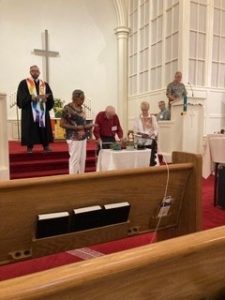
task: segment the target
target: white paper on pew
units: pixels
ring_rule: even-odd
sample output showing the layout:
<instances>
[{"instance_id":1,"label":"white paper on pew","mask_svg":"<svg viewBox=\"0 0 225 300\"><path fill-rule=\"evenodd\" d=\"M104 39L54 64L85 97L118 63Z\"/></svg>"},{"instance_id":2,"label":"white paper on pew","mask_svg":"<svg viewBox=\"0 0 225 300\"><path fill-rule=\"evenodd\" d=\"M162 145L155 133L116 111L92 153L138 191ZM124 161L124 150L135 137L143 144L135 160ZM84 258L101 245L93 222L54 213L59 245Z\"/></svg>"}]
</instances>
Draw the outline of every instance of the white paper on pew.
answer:
<instances>
[{"instance_id":1,"label":"white paper on pew","mask_svg":"<svg viewBox=\"0 0 225 300\"><path fill-rule=\"evenodd\" d=\"M123 207L128 206L129 206L131 205L127 202L121 202L119 203L108 204L104 205L105 210L106 209L110 209Z\"/></svg>"},{"instance_id":2,"label":"white paper on pew","mask_svg":"<svg viewBox=\"0 0 225 300\"><path fill-rule=\"evenodd\" d=\"M60 212L58 213L44 214L38 215L38 220L42 220L53 219L57 218L68 217L69 215L69 213L67 212Z\"/></svg>"},{"instance_id":3,"label":"white paper on pew","mask_svg":"<svg viewBox=\"0 0 225 300\"><path fill-rule=\"evenodd\" d=\"M88 212L100 210L102 209L101 206L97 205L93 206L85 207L82 208L74 209L74 214L78 214Z\"/></svg>"},{"instance_id":4,"label":"white paper on pew","mask_svg":"<svg viewBox=\"0 0 225 300\"><path fill-rule=\"evenodd\" d=\"M160 210L159 209L158 218L159 218L167 216L171 207L173 200L174 199L170 196L166 197L165 199L163 199Z\"/></svg>"}]
</instances>

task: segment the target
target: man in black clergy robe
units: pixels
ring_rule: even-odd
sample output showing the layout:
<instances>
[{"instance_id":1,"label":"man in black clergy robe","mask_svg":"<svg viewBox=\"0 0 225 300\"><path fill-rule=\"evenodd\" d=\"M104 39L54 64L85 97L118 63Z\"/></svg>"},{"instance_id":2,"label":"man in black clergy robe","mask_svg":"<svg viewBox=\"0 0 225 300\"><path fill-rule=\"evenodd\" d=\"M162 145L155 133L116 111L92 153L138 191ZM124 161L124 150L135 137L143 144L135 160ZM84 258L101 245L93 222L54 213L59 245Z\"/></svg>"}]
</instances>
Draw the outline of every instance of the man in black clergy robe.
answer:
<instances>
[{"instance_id":1,"label":"man in black clergy robe","mask_svg":"<svg viewBox=\"0 0 225 300\"><path fill-rule=\"evenodd\" d=\"M53 95L48 83L43 81L44 80L39 79L40 71L38 67L35 65L30 67L30 73L31 77L23 80L20 82L17 93L17 106L22 110L21 119L21 144L27 146L27 152L32 154L33 144L42 144L44 151L50 151L49 144L51 142L53 142L53 138L51 125L49 111L53 108L54 102Z\"/></svg>"}]
</instances>

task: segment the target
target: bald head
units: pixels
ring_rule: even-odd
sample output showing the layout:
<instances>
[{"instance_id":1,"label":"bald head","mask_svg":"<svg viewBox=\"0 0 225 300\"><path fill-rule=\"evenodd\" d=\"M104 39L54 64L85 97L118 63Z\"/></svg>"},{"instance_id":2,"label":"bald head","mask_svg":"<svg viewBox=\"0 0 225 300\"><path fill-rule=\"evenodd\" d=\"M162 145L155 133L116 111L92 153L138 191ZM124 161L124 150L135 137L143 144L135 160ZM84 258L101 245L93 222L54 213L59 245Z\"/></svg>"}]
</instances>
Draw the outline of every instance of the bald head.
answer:
<instances>
[{"instance_id":1,"label":"bald head","mask_svg":"<svg viewBox=\"0 0 225 300\"><path fill-rule=\"evenodd\" d=\"M105 112L108 119L110 119L116 114L115 109L113 106L108 106L105 108Z\"/></svg>"}]
</instances>

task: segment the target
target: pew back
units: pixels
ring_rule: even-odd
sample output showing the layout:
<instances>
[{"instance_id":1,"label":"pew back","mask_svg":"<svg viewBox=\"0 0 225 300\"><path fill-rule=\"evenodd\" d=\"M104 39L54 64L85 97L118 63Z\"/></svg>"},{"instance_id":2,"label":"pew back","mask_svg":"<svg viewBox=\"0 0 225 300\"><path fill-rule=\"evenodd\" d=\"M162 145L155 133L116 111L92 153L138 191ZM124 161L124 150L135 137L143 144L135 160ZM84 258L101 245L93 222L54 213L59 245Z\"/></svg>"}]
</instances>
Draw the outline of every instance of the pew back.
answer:
<instances>
[{"instance_id":1,"label":"pew back","mask_svg":"<svg viewBox=\"0 0 225 300\"><path fill-rule=\"evenodd\" d=\"M56 176L52 177L10 181L0 183L0 218L1 222L0 231L0 263L3 264L31 257L37 257L53 253L104 242L125 237L131 234L136 234L150 231L154 231L159 221L158 214L164 194L169 172L169 182L167 195L171 196L174 200L169 214L160 220L158 239L160 240L197 231L200 226L201 173L201 157L197 155L177 152L172 155L174 164L170 165L169 169L165 166L132 170L86 174L78 176ZM40 239L36 239L35 234L36 223L38 214L51 213L65 211L71 212L74 208L120 202L127 201L131 204L131 209L128 222L83 231L64 234Z\"/></svg>"},{"instance_id":2,"label":"pew back","mask_svg":"<svg viewBox=\"0 0 225 300\"><path fill-rule=\"evenodd\" d=\"M62 300L82 299L85 300L119 300L123 299L136 300L147 300L151 299L158 300L164 299L169 300L188 300L192 299L199 300L220 300L225 299L225 226L207 231L200 232L141 247L135 249L124 251L83 262L60 267L47 271L15 279L5 281L0 283L0 300L35 300Z\"/></svg>"}]
</instances>

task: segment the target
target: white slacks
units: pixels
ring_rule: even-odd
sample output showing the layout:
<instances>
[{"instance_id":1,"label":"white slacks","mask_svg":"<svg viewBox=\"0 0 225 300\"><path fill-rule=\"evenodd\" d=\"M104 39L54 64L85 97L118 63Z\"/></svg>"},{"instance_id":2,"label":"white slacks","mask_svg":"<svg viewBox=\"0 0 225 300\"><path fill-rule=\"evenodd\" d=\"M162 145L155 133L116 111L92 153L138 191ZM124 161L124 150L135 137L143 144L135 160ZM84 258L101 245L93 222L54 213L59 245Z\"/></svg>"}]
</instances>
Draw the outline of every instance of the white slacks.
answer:
<instances>
[{"instance_id":1,"label":"white slacks","mask_svg":"<svg viewBox=\"0 0 225 300\"><path fill-rule=\"evenodd\" d=\"M77 141L71 140L67 140L68 147L70 159L69 157L69 174L71 174L84 173L85 169L86 155L86 148L87 140L85 139L86 140Z\"/></svg>"}]
</instances>

